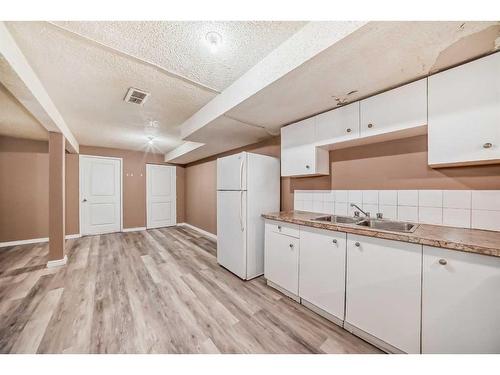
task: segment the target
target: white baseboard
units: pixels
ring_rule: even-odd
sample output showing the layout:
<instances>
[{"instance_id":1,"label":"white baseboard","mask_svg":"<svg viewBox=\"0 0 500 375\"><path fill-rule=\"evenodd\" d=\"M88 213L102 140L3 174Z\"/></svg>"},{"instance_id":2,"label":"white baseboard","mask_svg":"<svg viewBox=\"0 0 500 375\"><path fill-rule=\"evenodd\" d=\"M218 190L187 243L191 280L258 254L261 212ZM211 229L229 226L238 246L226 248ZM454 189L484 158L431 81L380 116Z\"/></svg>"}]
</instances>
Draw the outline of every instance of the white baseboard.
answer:
<instances>
[{"instance_id":1,"label":"white baseboard","mask_svg":"<svg viewBox=\"0 0 500 375\"><path fill-rule=\"evenodd\" d=\"M215 240L217 240L217 236L214 234L197 227L190 224L183 222L185 223L179 223L176 225L181 226L185 226L197 231Z\"/></svg>"},{"instance_id":2,"label":"white baseboard","mask_svg":"<svg viewBox=\"0 0 500 375\"><path fill-rule=\"evenodd\" d=\"M67 263L67 257L65 254L64 258L56 260L52 260L47 262L47 268L51 268L63 266Z\"/></svg>"},{"instance_id":3,"label":"white baseboard","mask_svg":"<svg viewBox=\"0 0 500 375\"><path fill-rule=\"evenodd\" d=\"M37 238L33 239L21 240L5 242L0 242L0 247L15 246L27 244L40 243L44 242L48 242L49 239L47 238Z\"/></svg>"},{"instance_id":4,"label":"white baseboard","mask_svg":"<svg viewBox=\"0 0 500 375\"><path fill-rule=\"evenodd\" d=\"M44 237L46 238L39 238L23 240L10 241L6 242L0 242L0 247L15 246L29 244L48 242L50 238ZM65 236L65 239L71 239L80 238L82 234L71 234Z\"/></svg>"},{"instance_id":5,"label":"white baseboard","mask_svg":"<svg viewBox=\"0 0 500 375\"><path fill-rule=\"evenodd\" d=\"M123 228L122 232L131 232L142 231L146 230L146 227L136 227L134 228Z\"/></svg>"}]
</instances>

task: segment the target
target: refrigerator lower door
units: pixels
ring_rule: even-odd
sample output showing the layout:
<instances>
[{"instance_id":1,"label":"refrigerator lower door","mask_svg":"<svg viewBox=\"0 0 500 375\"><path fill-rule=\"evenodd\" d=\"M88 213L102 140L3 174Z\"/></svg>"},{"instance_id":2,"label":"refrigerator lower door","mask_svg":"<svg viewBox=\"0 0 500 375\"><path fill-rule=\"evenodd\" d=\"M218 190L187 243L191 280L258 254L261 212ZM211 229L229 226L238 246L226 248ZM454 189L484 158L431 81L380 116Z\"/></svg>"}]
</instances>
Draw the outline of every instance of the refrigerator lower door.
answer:
<instances>
[{"instance_id":1,"label":"refrigerator lower door","mask_svg":"<svg viewBox=\"0 0 500 375\"><path fill-rule=\"evenodd\" d=\"M217 260L219 264L238 276L243 279L247 279L247 239L246 241L247 232L246 207L247 191L217 191Z\"/></svg>"}]
</instances>

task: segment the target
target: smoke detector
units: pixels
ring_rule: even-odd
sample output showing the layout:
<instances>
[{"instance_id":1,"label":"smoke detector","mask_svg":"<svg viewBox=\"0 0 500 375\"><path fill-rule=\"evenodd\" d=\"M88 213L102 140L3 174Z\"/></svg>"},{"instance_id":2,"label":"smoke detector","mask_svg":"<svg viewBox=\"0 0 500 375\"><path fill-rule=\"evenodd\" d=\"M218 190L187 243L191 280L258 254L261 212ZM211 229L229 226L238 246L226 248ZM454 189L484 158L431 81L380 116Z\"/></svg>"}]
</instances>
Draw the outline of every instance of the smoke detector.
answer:
<instances>
[{"instance_id":1,"label":"smoke detector","mask_svg":"<svg viewBox=\"0 0 500 375\"><path fill-rule=\"evenodd\" d=\"M130 103L136 104L143 105L149 96L151 94L147 92L139 89L134 88L130 87L124 99L125 102Z\"/></svg>"}]
</instances>

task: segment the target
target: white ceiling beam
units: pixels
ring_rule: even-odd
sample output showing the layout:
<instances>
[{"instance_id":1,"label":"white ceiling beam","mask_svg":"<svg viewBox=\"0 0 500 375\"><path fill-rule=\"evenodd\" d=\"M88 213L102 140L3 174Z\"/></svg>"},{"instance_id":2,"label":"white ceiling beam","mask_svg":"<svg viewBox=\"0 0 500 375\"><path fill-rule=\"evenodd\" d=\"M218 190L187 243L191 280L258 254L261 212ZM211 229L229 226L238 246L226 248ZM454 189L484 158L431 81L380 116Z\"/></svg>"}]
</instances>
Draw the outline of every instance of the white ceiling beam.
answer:
<instances>
[{"instance_id":1,"label":"white ceiling beam","mask_svg":"<svg viewBox=\"0 0 500 375\"><path fill-rule=\"evenodd\" d=\"M368 22L360 21L340 21L336 22L310 22L280 45L227 88L188 119L181 126L181 135L184 140L191 134L213 121L234 107L299 66L327 48L364 26Z\"/></svg>"},{"instance_id":2,"label":"white ceiling beam","mask_svg":"<svg viewBox=\"0 0 500 375\"><path fill-rule=\"evenodd\" d=\"M4 22L0 22L0 81L33 116L50 132L58 132L63 134L66 140L66 147L69 152L75 153L79 153L79 144L69 128L39 79L31 67L8 30Z\"/></svg>"}]
</instances>

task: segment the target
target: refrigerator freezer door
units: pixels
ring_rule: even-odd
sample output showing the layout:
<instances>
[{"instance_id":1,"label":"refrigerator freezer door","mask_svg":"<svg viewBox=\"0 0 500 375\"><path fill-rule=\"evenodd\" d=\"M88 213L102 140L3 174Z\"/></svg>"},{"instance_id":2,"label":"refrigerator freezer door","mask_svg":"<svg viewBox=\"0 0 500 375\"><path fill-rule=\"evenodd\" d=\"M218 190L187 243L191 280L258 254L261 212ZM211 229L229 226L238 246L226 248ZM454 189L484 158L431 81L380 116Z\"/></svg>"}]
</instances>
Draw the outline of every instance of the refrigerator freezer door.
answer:
<instances>
[{"instance_id":1,"label":"refrigerator freezer door","mask_svg":"<svg viewBox=\"0 0 500 375\"><path fill-rule=\"evenodd\" d=\"M245 152L233 155L217 159L217 190L247 190L247 171L246 173L247 165L247 155Z\"/></svg>"},{"instance_id":2,"label":"refrigerator freezer door","mask_svg":"<svg viewBox=\"0 0 500 375\"><path fill-rule=\"evenodd\" d=\"M217 191L217 260L219 264L243 279L247 279L247 243L246 238L247 232L246 207L247 191Z\"/></svg>"}]
</instances>

